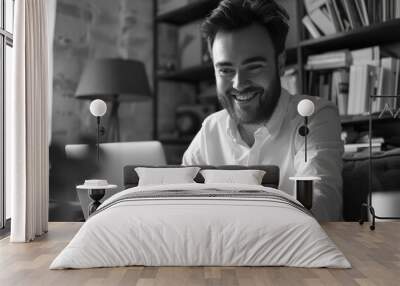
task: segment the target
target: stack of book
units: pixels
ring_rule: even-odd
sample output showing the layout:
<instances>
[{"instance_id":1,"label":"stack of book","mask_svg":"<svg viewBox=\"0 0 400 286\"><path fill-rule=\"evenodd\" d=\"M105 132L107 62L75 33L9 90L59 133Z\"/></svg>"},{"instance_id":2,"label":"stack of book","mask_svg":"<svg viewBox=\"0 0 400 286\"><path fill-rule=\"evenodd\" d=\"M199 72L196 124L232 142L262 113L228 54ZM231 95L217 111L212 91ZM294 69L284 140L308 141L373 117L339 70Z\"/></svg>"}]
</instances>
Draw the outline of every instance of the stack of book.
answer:
<instances>
[{"instance_id":1,"label":"stack of book","mask_svg":"<svg viewBox=\"0 0 400 286\"><path fill-rule=\"evenodd\" d=\"M306 70L308 70L308 93L312 95L321 97L334 102L338 107L340 115L353 115L366 114L369 110L369 104L372 99L371 111L374 113L379 112L385 109L395 109L398 105L396 98L392 97L399 93L400 75L400 60L390 56L383 55L380 47L376 46L352 51L344 50L309 56L306 66ZM377 95L383 97L372 97Z\"/></svg>"},{"instance_id":2,"label":"stack of book","mask_svg":"<svg viewBox=\"0 0 400 286\"><path fill-rule=\"evenodd\" d=\"M359 142L355 143L349 143L344 145L344 149L345 153L348 153L359 152L369 148L369 141L367 140L360 140ZM385 143L384 138L381 137L371 138L371 146L372 152L377 152L382 151L382 145Z\"/></svg>"},{"instance_id":3,"label":"stack of book","mask_svg":"<svg viewBox=\"0 0 400 286\"><path fill-rule=\"evenodd\" d=\"M304 0L304 2L307 13L303 18L302 21L307 30L313 38L317 38L326 35L334 34L343 31L347 31L397 18L400 18L400 2L396 0L324 0Z\"/></svg>"},{"instance_id":4,"label":"stack of book","mask_svg":"<svg viewBox=\"0 0 400 286\"><path fill-rule=\"evenodd\" d=\"M317 96L333 101L337 106L341 115L346 115L347 111L349 82L349 67L352 61L350 50L341 50L309 56L305 68L308 72L308 92L310 95Z\"/></svg>"},{"instance_id":5,"label":"stack of book","mask_svg":"<svg viewBox=\"0 0 400 286\"><path fill-rule=\"evenodd\" d=\"M307 70L316 70L331 69L348 67L351 61L351 56L349 50L342 50L338 51L335 51L322 54L312 55L308 56L307 61L305 68Z\"/></svg>"},{"instance_id":6,"label":"stack of book","mask_svg":"<svg viewBox=\"0 0 400 286\"><path fill-rule=\"evenodd\" d=\"M389 56L383 56L379 47L372 47L359 50L352 52L353 58L353 62L350 68L349 89L348 115L355 115L365 113L369 111L369 105L371 99L371 109L372 113L376 113L388 108L396 108L398 103L395 97L399 92L400 59ZM374 95L383 97L369 97Z\"/></svg>"}]
</instances>

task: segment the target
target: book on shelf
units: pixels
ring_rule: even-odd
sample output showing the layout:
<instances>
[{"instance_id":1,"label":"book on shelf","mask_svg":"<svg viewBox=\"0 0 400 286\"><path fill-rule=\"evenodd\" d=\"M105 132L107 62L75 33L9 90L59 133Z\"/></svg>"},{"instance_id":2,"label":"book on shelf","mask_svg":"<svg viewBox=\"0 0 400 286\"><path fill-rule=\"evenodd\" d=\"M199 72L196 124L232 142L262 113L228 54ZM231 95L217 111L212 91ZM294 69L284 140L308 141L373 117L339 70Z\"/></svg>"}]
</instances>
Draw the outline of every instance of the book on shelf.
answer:
<instances>
[{"instance_id":1,"label":"book on shelf","mask_svg":"<svg viewBox=\"0 0 400 286\"><path fill-rule=\"evenodd\" d=\"M338 106L340 115L344 115L347 113L348 89L348 71L345 69L338 69L331 71L327 72L327 71L322 72L312 71L309 72L309 88L310 86L309 93L310 95L317 96L325 99L331 101Z\"/></svg>"},{"instance_id":2,"label":"book on shelf","mask_svg":"<svg viewBox=\"0 0 400 286\"><path fill-rule=\"evenodd\" d=\"M333 4L333 0L326 0L326 3L327 11L332 22L337 32L341 31L345 28L343 28L343 23L340 21L339 16L336 12L335 8Z\"/></svg>"},{"instance_id":3,"label":"book on shelf","mask_svg":"<svg viewBox=\"0 0 400 286\"><path fill-rule=\"evenodd\" d=\"M368 47L351 51L352 64L354 65L358 65L367 64L375 66L379 66L381 54L379 46L374 46L372 47Z\"/></svg>"},{"instance_id":4,"label":"book on shelf","mask_svg":"<svg viewBox=\"0 0 400 286\"><path fill-rule=\"evenodd\" d=\"M336 70L332 72L332 101L337 104L339 115L347 115L348 105L349 83L349 74L348 70L342 69L340 70Z\"/></svg>"},{"instance_id":5,"label":"book on shelf","mask_svg":"<svg viewBox=\"0 0 400 286\"><path fill-rule=\"evenodd\" d=\"M348 50L341 50L337 51L329 52L321 54L313 55L308 56L307 61L305 68L307 70L313 70L330 69L341 68L349 66L351 60L351 56Z\"/></svg>"},{"instance_id":6,"label":"book on shelf","mask_svg":"<svg viewBox=\"0 0 400 286\"><path fill-rule=\"evenodd\" d=\"M321 34L318 29L314 24L311 19L308 15L306 15L302 18L302 22L304 26L305 26L307 30L314 39L317 38L321 37Z\"/></svg>"},{"instance_id":7,"label":"book on shelf","mask_svg":"<svg viewBox=\"0 0 400 286\"><path fill-rule=\"evenodd\" d=\"M366 133L358 138L357 142L360 143L369 143L369 135L366 131ZM382 137L372 137L371 140L372 143L384 143L385 141L386 140Z\"/></svg>"},{"instance_id":8,"label":"book on shelf","mask_svg":"<svg viewBox=\"0 0 400 286\"><path fill-rule=\"evenodd\" d=\"M381 59L381 64L379 68L379 73L378 86L377 90L376 95L381 96L387 96L387 98L382 97L374 98L372 105L372 112L378 112L384 109L387 104L390 108L395 106L395 100L392 96L397 94L396 86L398 82L398 78L399 74L398 72L399 66L399 59L391 57L385 57Z\"/></svg>"},{"instance_id":9,"label":"book on shelf","mask_svg":"<svg viewBox=\"0 0 400 286\"><path fill-rule=\"evenodd\" d=\"M382 21L384 22L388 20L390 16L389 15L389 9L388 4L389 4L387 0L383 0L382 7Z\"/></svg>"},{"instance_id":10,"label":"book on shelf","mask_svg":"<svg viewBox=\"0 0 400 286\"><path fill-rule=\"evenodd\" d=\"M366 113L369 109L369 96L373 94L374 90L374 85L376 74L376 68L371 65L352 65L350 68L349 91L348 111L347 112L348 115L353 115Z\"/></svg>"},{"instance_id":11,"label":"book on shelf","mask_svg":"<svg viewBox=\"0 0 400 286\"><path fill-rule=\"evenodd\" d=\"M344 147L346 153L349 152L357 152L361 151L365 149L369 149L369 136L370 135L366 134L361 136L359 134L357 140L353 143L346 143ZM382 146L385 142L384 138L382 137L372 137L371 139L371 143L372 151L380 151L382 150Z\"/></svg>"},{"instance_id":12,"label":"book on shelf","mask_svg":"<svg viewBox=\"0 0 400 286\"><path fill-rule=\"evenodd\" d=\"M370 24L368 16L368 14L365 2L364 0L355 0L355 5L361 21L363 26L369 26Z\"/></svg>"},{"instance_id":13,"label":"book on shelf","mask_svg":"<svg viewBox=\"0 0 400 286\"><path fill-rule=\"evenodd\" d=\"M318 87L318 91L319 97L323 98L329 101L330 99L331 101L331 95L332 77L330 74L326 73L321 73L320 75L319 73Z\"/></svg>"},{"instance_id":14,"label":"book on shelf","mask_svg":"<svg viewBox=\"0 0 400 286\"><path fill-rule=\"evenodd\" d=\"M346 30L348 26L348 22L343 16L340 11L338 4L336 0L330 0L330 4L331 8L330 10L331 14L335 14L335 16L334 16L337 20L340 28L339 31L346 31Z\"/></svg>"},{"instance_id":15,"label":"book on shelf","mask_svg":"<svg viewBox=\"0 0 400 286\"><path fill-rule=\"evenodd\" d=\"M400 18L400 7L399 3L396 3L395 1L395 8L393 9L395 12L395 18Z\"/></svg>"},{"instance_id":16,"label":"book on shelf","mask_svg":"<svg viewBox=\"0 0 400 286\"><path fill-rule=\"evenodd\" d=\"M353 143L349 144L345 144L344 147L344 152L346 153L350 153L359 152L366 149L369 149L369 143ZM382 143L376 142L378 143L373 143L371 144L372 150L372 152L377 152L382 150Z\"/></svg>"},{"instance_id":17,"label":"book on shelf","mask_svg":"<svg viewBox=\"0 0 400 286\"><path fill-rule=\"evenodd\" d=\"M363 26L362 23L361 18L357 10L355 3L355 1L342 0L342 3L347 15L350 22L351 28L354 29L359 28Z\"/></svg>"},{"instance_id":18,"label":"book on shelf","mask_svg":"<svg viewBox=\"0 0 400 286\"><path fill-rule=\"evenodd\" d=\"M381 74L380 71L380 61L381 51L379 46L375 46L351 51L352 61L352 66L356 66L358 67L353 69L353 75L350 71L350 84L348 110L348 114L351 115L367 113L369 110L369 103L372 99L372 107L378 106L379 98L370 98L370 95L376 95L378 91ZM367 75L364 73L366 72L370 73ZM368 76L366 78L362 76ZM361 81L360 79L365 79ZM368 68L364 67L368 66Z\"/></svg>"},{"instance_id":19,"label":"book on shelf","mask_svg":"<svg viewBox=\"0 0 400 286\"><path fill-rule=\"evenodd\" d=\"M379 1L373 1L374 3L374 9L372 13L373 15L374 23L378 23L382 21L382 6L377 3Z\"/></svg>"},{"instance_id":20,"label":"book on shelf","mask_svg":"<svg viewBox=\"0 0 400 286\"><path fill-rule=\"evenodd\" d=\"M394 95L396 96L394 99L394 108L400 108L400 94L399 96L400 88L400 59L397 59L396 65L396 69L395 82Z\"/></svg>"},{"instance_id":21,"label":"book on shelf","mask_svg":"<svg viewBox=\"0 0 400 286\"><path fill-rule=\"evenodd\" d=\"M347 14L342 2L342 0L331 0L333 1L334 11L337 14L338 20L339 18L342 23L342 27L341 31L347 31L351 30L351 26L350 21Z\"/></svg>"},{"instance_id":22,"label":"book on shelf","mask_svg":"<svg viewBox=\"0 0 400 286\"><path fill-rule=\"evenodd\" d=\"M337 33L338 31L335 26L328 8L327 0L304 0L304 4L308 15L311 19L315 25L325 35L329 35Z\"/></svg>"},{"instance_id":23,"label":"book on shelf","mask_svg":"<svg viewBox=\"0 0 400 286\"><path fill-rule=\"evenodd\" d=\"M347 31L395 19L400 17L400 1L396 0L304 0L304 5L309 18L303 18L303 24L310 33L313 38L317 38L315 31L308 20L311 20L315 27L320 31L322 35L330 35L339 32Z\"/></svg>"},{"instance_id":24,"label":"book on shelf","mask_svg":"<svg viewBox=\"0 0 400 286\"><path fill-rule=\"evenodd\" d=\"M381 113L384 109L389 110L398 108L399 101L397 97L400 89L400 59L389 56L389 52L376 46L351 51L341 50L322 54L309 56L307 61L306 68L308 79L308 94L328 99L336 104L340 115L354 115L367 114L369 111L369 105L371 101L371 113Z\"/></svg>"}]
</instances>

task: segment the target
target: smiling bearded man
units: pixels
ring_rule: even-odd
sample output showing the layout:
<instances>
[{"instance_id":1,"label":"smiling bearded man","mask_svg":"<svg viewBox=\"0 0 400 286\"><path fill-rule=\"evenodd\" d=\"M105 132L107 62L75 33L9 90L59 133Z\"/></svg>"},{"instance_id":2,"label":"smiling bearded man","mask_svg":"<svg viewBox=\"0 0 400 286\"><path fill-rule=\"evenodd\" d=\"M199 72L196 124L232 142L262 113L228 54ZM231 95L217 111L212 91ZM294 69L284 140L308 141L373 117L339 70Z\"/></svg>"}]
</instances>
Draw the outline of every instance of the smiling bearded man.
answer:
<instances>
[{"instance_id":1,"label":"smiling bearded man","mask_svg":"<svg viewBox=\"0 0 400 286\"><path fill-rule=\"evenodd\" d=\"M285 42L288 31L288 16L285 10L272 0L223 0L205 21L202 26L203 33L207 40L214 67L218 99L224 109L211 115L205 119L200 130L183 156L183 165L277 165L280 169L280 182L279 189L293 195L295 190L293 182L289 180L289 176L320 176L321 180L314 183L313 212L319 220L337 220L341 218L342 202L342 162L343 144L339 137L341 129L337 108L331 103L323 99L307 96L291 95L281 87L280 76L283 72L285 57ZM297 103L304 98L312 100L315 105L315 113L309 119L308 152L309 160L304 162L304 138L298 135L298 130L303 123L303 118L297 114Z\"/></svg>"}]
</instances>

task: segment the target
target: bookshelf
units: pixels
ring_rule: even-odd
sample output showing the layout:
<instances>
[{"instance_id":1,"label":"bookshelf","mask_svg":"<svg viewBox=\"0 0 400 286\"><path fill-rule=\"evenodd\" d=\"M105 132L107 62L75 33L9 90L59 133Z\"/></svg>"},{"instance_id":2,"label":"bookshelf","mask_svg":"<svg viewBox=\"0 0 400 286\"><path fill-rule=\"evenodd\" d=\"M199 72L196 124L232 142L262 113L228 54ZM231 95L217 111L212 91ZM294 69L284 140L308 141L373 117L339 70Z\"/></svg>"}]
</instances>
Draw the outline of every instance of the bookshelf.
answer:
<instances>
[{"instance_id":1,"label":"bookshelf","mask_svg":"<svg viewBox=\"0 0 400 286\"><path fill-rule=\"evenodd\" d=\"M362 27L348 32L340 32L334 35L330 35L315 39L310 39L304 40L299 43L299 47L303 49L306 55L316 53L320 53L328 51L337 50L344 48L352 49L356 49L370 46L386 44L399 41L399 38L392 36L400 33L400 19L394 19L383 23L375 24L366 27Z\"/></svg>"},{"instance_id":2,"label":"bookshelf","mask_svg":"<svg viewBox=\"0 0 400 286\"><path fill-rule=\"evenodd\" d=\"M159 81L180 82L194 85L197 90L200 83L206 81L214 81L214 73L212 65L210 64L194 66L189 68L181 69L170 72L158 72L158 49L161 48L161 43L158 43L158 25L163 23L170 24L180 27L187 24L203 18L214 8L218 5L219 0L201 0L187 4L187 5L165 13L157 14L157 0L153 0L154 6L154 32L153 36L154 42L154 49L153 53L154 59L154 66L153 70L155 75L153 79L154 92L153 111L154 116L153 127L153 138L166 144L175 145L187 145L190 143L192 138L163 138L159 136L158 117L158 99L162 95L158 88ZM287 63L294 65L297 63L298 49L297 45L287 49L286 54Z\"/></svg>"},{"instance_id":3,"label":"bookshelf","mask_svg":"<svg viewBox=\"0 0 400 286\"><path fill-rule=\"evenodd\" d=\"M393 43L400 42L399 38L396 35L400 34L400 19L387 20L381 23L372 23L368 26L363 26L344 32L340 32L315 39L308 38L306 30L302 23L301 19L306 13L306 8L303 0L287 1L295 6L296 16L294 20L295 25L291 27L296 33L298 37L298 42L287 50L287 64L296 64L298 76L298 90L302 93L307 93L307 80L308 72L305 70L304 65L309 55L318 54L343 49L358 49L378 45L383 45ZM192 84L197 88L202 81L211 81L214 79L213 70L211 64L196 66L185 69L161 73L157 72L157 49L163 47L157 42L158 24L165 23L181 26L203 18L218 4L219 0L204 0L193 2L185 6L169 12L157 15L157 0L154 0L154 38L155 42L154 49L154 89L155 93L154 98L154 139L164 141L168 144L179 144L184 145L190 143L190 138L180 139L165 139L159 138L158 121L158 97L163 95L158 90L158 85L159 81L181 82ZM361 126L368 127L369 116L365 114L363 115L342 116L341 121L343 129L350 128L354 126ZM381 118L373 114L371 118L373 122L386 123L394 124L396 120L387 115ZM285 0L276 0L278 3Z\"/></svg>"},{"instance_id":4,"label":"bookshelf","mask_svg":"<svg viewBox=\"0 0 400 286\"><path fill-rule=\"evenodd\" d=\"M154 26L153 32L154 48L153 53L154 63L153 72L154 76L153 81L154 92L153 111L153 138L167 145L186 146L190 144L192 137L180 137L172 138L169 136L166 138L160 137L159 130L158 105L159 97L162 95L158 88L159 81L179 82L186 83L196 86L195 87L198 91L200 82L213 80L213 68L211 64L193 66L193 67L183 69L175 70L171 72L158 72L158 49L162 48L161 43L158 43L158 24L170 24L179 27L203 18L214 8L218 5L219 0L201 0L190 3L184 6L168 12L160 14L158 14L158 0L153 0L154 14L153 12L154 20L153 24Z\"/></svg>"},{"instance_id":5,"label":"bookshelf","mask_svg":"<svg viewBox=\"0 0 400 286\"><path fill-rule=\"evenodd\" d=\"M158 15L155 16L156 22L161 23L167 23L177 25L182 25L203 17L218 5L219 0L200 0L202 1L193 2L175 10Z\"/></svg>"},{"instance_id":6,"label":"bookshelf","mask_svg":"<svg viewBox=\"0 0 400 286\"><path fill-rule=\"evenodd\" d=\"M201 65L185 69L167 73L162 73L158 75L158 79L162 80L187 82L196 84L197 82L207 80L212 80L214 75L213 74L213 68L211 64L207 65Z\"/></svg>"},{"instance_id":7,"label":"bookshelf","mask_svg":"<svg viewBox=\"0 0 400 286\"><path fill-rule=\"evenodd\" d=\"M214 79L214 71L211 63L206 65L201 65L180 70L172 72L162 73L158 74L158 80L179 81L193 83L195 84L200 81L210 81ZM286 51L287 55L287 64L294 64L296 61L296 48L291 48Z\"/></svg>"},{"instance_id":8,"label":"bookshelf","mask_svg":"<svg viewBox=\"0 0 400 286\"><path fill-rule=\"evenodd\" d=\"M368 124L369 118L370 116L367 114L362 114L360 115L349 115L341 116L341 122L342 126L361 125L359 124L364 125ZM400 120L392 116L387 114L380 116L380 113L372 113L371 118L374 123L379 122L381 123L386 122L396 122L396 120Z\"/></svg>"}]
</instances>

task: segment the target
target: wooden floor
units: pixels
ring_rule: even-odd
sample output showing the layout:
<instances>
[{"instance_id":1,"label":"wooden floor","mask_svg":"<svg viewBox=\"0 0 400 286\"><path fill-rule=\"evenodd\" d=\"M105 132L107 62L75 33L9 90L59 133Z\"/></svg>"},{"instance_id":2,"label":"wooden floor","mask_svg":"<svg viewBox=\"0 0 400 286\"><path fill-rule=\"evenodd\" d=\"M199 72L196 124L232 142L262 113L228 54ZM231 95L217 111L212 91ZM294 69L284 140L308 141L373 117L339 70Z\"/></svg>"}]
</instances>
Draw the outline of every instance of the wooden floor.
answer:
<instances>
[{"instance_id":1,"label":"wooden floor","mask_svg":"<svg viewBox=\"0 0 400 286\"><path fill-rule=\"evenodd\" d=\"M361 226L357 223L330 223L322 224L325 230L343 252L352 264L353 268L348 270L334 269L314 269L279 267L131 267L76 270L48 270L49 264L68 242L80 227L82 223L50 223L49 233L43 237L31 243L25 244L9 243L8 237L0 241L0 286L35 285L71 286L80 285L133 285L142 286L165 285L169 286L190 285L225 285L229 286L240 285L335 285L380 285L385 286L400 285L400 222L378 222L375 231L370 231L367 225Z\"/></svg>"}]
</instances>

